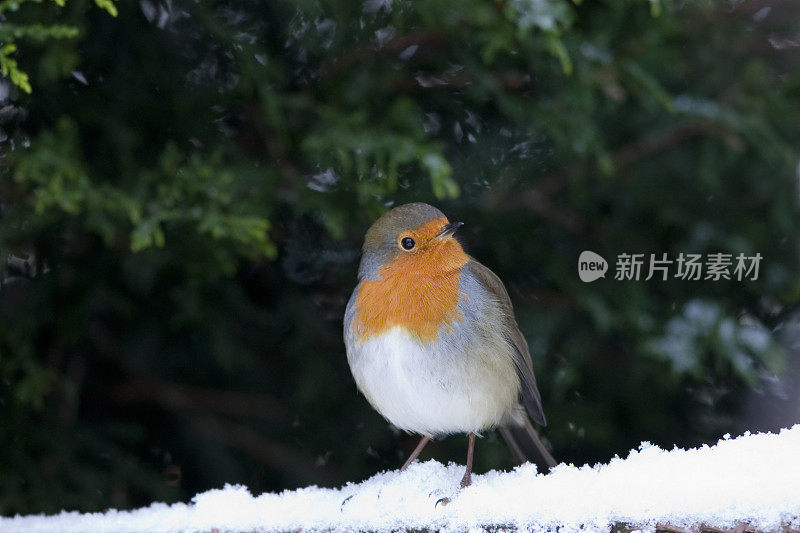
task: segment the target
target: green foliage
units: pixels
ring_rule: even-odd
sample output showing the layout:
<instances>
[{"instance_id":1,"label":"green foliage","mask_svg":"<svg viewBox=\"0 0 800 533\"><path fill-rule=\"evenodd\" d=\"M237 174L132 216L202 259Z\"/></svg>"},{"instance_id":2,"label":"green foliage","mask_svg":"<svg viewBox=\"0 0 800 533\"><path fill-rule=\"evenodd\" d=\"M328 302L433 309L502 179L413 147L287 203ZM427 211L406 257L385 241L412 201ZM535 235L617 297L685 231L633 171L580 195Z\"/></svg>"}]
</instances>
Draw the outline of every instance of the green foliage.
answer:
<instances>
[{"instance_id":1,"label":"green foliage","mask_svg":"<svg viewBox=\"0 0 800 533\"><path fill-rule=\"evenodd\" d=\"M18 24L5 21L6 14L18 11L25 4L40 4L47 0L1 0L0 5L0 15L3 19L3 23L0 27L0 73L23 91L30 94L32 90L28 75L19 68L17 61L10 57L17 49L16 41L20 39L39 41L45 41L55 39L70 39L79 36L79 29L75 26L55 24L48 24L26 23ZM115 18L118 12L113 0L94 0L96 5ZM63 8L66 4L66 0L51 0L56 5Z\"/></svg>"},{"instance_id":2,"label":"green foliage","mask_svg":"<svg viewBox=\"0 0 800 533\"><path fill-rule=\"evenodd\" d=\"M28 75L19 69L16 61L10 57L16 50L16 45L13 43L6 43L0 49L0 71L2 75L10 78L12 83L18 86L24 91L28 93L32 91L29 80Z\"/></svg>"},{"instance_id":3,"label":"green foliage","mask_svg":"<svg viewBox=\"0 0 800 533\"><path fill-rule=\"evenodd\" d=\"M498 273L508 286L521 328L530 342L549 426L542 431L558 459L574 462L605 460L644 441L683 446L741 430L773 429L765 421L742 418L745 400L797 359L784 330L800 299L797 180L800 139L800 57L780 39L790 39L799 8L788 2L758 14L745 2L723 7L718 2L515 0L198 2L145 0L137 3L85 2L13 2L0 0L0 66L13 84L34 97L8 90L0 121L0 394L0 513L139 506L157 499L175 500L226 482L247 483L253 491L357 479L402 463L398 445L408 447L354 391L341 340L341 318L355 279L360 244L367 226L390 205L426 200L467 225L460 231L467 250ZM758 280L613 280L614 259L620 254L721 253L764 256ZM612 263L605 280L580 282L575 265L582 250L594 250ZM508 467L511 456L491 433L479 443L476 468ZM454 437L430 449L440 459L462 460L463 441Z\"/></svg>"}]
</instances>

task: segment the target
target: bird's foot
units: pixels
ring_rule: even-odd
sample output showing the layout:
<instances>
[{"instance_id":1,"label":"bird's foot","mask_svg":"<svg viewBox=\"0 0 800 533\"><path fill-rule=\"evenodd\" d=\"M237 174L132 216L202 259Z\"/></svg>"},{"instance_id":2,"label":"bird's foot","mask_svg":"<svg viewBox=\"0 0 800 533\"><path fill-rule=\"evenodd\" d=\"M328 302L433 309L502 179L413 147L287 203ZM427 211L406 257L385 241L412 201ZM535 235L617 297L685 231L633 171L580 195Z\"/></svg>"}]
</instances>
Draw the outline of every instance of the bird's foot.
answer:
<instances>
[{"instance_id":1,"label":"bird's foot","mask_svg":"<svg viewBox=\"0 0 800 533\"><path fill-rule=\"evenodd\" d=\"M431 492L428 495L430 499L436 498L434 506L435 508L440 505L445 506L450 503L455 496L445 496L446 492L440 489L437 489Z\"/></svg>"},{"instance_id":2,"label":"bird's foot","mask_svg":"<svg viewBox=\"0 0 800 533\"><path fill-rule=\"evenodd\" d=\"M357 490L356 492L350 495L343 500L340 505L340 512L343 512L346 505L357 495L362 496L366 494ZM380 500L382 493L382 489L378 489L376 496L376 500Z\"/></svg>"},{"instance_id":3,"label":"bird's foot","mask_svg":"<svg viewBox=\"0 0 800 533\"><path fill-rule=\"evenodd\" d=\"M344 507L354 496L354 494L351 494L351 495L344 499L341 504L340 507L340 511L343 511Z\"/></svg>"},{"instance_id":4,"label":"bird's foot","mask_svg":"<svg viewBox=\"0 0 800 533\"><path fill-rule=\"evenodd\" d=\"M471 485L471 473L467 472L463 477L460 483L460 488L463 489ZM449 497L442 497L437 500L434 507L438 507L440 505L445 506L452 502L453 498ZM430 494L433 495L433 493Z\"/></svg>"},{"instance_id":5,"label":"bird's foot","mask_svg":"<svg viewBox=\"0 0 800 533\"><path fill-rule=\"evenodd\" d=\"M444 507L455 501L461 489L456 490L455 492L447 490L437 489L428 494L431 500L435 499L434 508L438 508L440 506Z\"/></svg>"},{"instance_id":6,"label":"bird's foot","mask_svg":"<svg viewBox=\"0 0 800 533\"><path fill-rule=\"evenodd\" d=\"M448 497L443 497L436 501L435 506L435 508L439 506L441 504L443 507L448 505L452 500Z\"/></svg>"}]
</instances>

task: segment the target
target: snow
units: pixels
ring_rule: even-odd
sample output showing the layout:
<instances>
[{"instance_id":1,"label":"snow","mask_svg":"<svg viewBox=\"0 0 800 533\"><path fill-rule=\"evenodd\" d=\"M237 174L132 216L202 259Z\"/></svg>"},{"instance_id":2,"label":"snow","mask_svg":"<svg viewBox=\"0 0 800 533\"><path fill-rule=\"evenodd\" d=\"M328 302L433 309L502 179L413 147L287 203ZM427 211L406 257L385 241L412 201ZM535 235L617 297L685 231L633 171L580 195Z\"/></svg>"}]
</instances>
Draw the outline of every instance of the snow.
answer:
<instances>
[{"instance_id":1,"label":"snow","mask_svg":"<svg viewBox=\"0 0 800 533\"><path fill-rule=\"evenodd\" d=\"M453 464L446 466L434 461L416 463L404 472L392 471L380 473L360 483L337 488L312 487L254 496L243 486L231 486L198 494L189 504L155 504L143 509L90 514L67 512L52 516L21 516L0 519L0 532L101 532L284 531L355 530L388 531L401 529L480 530L483 526L501 525L536 531L608 531L616 521L651 530L658 524L686 527L701 525L731 528L742 521L759 530L777 530L783 525L800 529L800 424L776 434L748 434L732 440L727 435L714 446L666 451L645 442L624 459L616 457L607 464L591 466L559 465L546 474L537 473L535 465L523 465L509 472L493 471L473 477L473 486L458 490L464 467ZM444 496L452 499L448 505L436 504Z\"/></svg>"}]
</instances>

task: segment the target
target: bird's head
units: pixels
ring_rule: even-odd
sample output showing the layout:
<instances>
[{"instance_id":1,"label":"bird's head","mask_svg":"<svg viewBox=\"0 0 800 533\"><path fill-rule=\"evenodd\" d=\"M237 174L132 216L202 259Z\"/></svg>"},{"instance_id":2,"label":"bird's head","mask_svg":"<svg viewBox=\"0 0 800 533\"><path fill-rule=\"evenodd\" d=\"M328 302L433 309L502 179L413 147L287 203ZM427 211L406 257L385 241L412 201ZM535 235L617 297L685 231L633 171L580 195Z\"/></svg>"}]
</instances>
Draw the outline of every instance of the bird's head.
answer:
<instances>
[{"instance_id":1,"label":"bird's head","mask_svg":"<svg viewBox=\"0 0 800 533\"><path fill-rule=\"evenodd\" d=\"M410 203L393 208L378 219L367 231L362 249L363 253L359 274L360 279L373 279L381 277L385 271L402 272L406 275L428 275L433 276L460 268L464 264L466 256L459 242L453 238L453 234L464 224L460 222L450 222L439 209L424 203Z\"/></svg>"}]
</instances>

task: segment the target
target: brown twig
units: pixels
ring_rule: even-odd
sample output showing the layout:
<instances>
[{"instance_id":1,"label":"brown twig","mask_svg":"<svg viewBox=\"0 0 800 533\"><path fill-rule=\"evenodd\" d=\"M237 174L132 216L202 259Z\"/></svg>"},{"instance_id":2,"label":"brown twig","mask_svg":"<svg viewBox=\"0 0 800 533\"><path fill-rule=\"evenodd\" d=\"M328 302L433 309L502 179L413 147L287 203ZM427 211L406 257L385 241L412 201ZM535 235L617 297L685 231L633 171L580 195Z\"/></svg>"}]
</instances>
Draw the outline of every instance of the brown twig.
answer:
<instances>
[{"instance_id":1,"label":"brown twig","mask_svg":"<svg viewBox=\"0 0 800 533\"><path fill-rule=\"evenodd\" d=\"M707 120L692 120L663 131L654 133L628 143L615 150L612 161L617 172L650 155L670 149L699 134L716 132L719 128Z\"/></svg>"},{"instance_id":2,"label":"brown twig","mask_svg":"<svg viewBox=\"0 0 800 533\"><path fill-rule=\"evenodd\" d=\"M437 29L414 32L390 39L379 48L374 46L363 46L350 49L340 56L323 64L320 71L322 77L328 77L333 76L350 66L376 56L388 53L395 53L400 52L413 45L421 46L435 46L447 41L447 31Z\"/></svg>"},{"instance_id":3,"label":"brown twig","mask_svg":"<svg viewBox=\"0 0 800 533\"><path fill-rule=\"evenodd\" d=\"M511 198L496 199L491 203L509 210L524 208L529 209L572 233L580 234L585 232L585 224L581 217L570 210L556 204L550 197L567 188L570 180L570 172L566 170L551 175L532 187L514 194ZM708 120L691 120L664 131L658 132L627 143L618 148L612 156L613 165L618 173L633 164L651 155L668 150L697 135L715 132L718 128Z\"/></svg>"},{"instance_id":4,"label":"brown twig","mask_svg":"<svg viewBox=\"0 0 800 533\"><path fill-rule=\"evenodd\" d=\"M275 420L282 418L285 411L276 399L261 393L243 392L211 389L183 384L166 383L154 381L137 381L125 384L116 388L112 396L115 401L122 403L135 403L156 402L169 409L208 412L231 416L254 417Z\"/></svg>"},{"instance_id":5,"label":"brown twig","mask_svg":"<svg viewBox=\"0 0 800 533\"><path fill-rule=\"evenodd\" d=\"M331 482L337 479L331 467L319 468L316 459L273 441L243 424L227 420L222 416L235 416L275 420L283 417L285 411L275 399L260 393L218 390L182 384L166 383L151 380L132 382L116 388L111 397L116 401L123 403L138 403L155 402L169 409L198 413L193 418L201 429L212 438L232 448L242 451L257 461L283 472L299 473L307 479L316 482Z\"/></svg>"},{"instance_id":6,"label":"brown twig","mask_svg":"<svg viewBox=\"0 0 800 533\"><path fill-rule=\"evenodd\" d=\"M768 533L753 527L749 524L745 522L739 522L732 528L721 528L705 524L701 524L687 528L668 524L656 524L656 532L673 533ZM793 528L788 524L783 524L780 531L783 533L799 533L800 530Z\"/></svg>"},{"instance_id":7,"label":"brown twig","mask_svg":"<svg viewBox=\"0 0 800 533\"><path fill-rule=\"evenodd\" d=\"M399 92L430 91L442 90L453 91L463 90L475 84L474 78L462 74L420 75L402 78L392 83L392 89ZM526 91L533 88L532 78L527 74L518 70L510 70L487 75L486 79L491 80L491 83L508 91Z\"/></svg>"},{"instance_id":8,"label":"brown twig","mask_svg":"<svg viewBox=\"0 0 800 533\"><path fill-rule=\"evenodd\" d=\"M213 416L199 416L195 418L203 431L210 437L232 448L238 449L260 462L279 471L288 472L295 475L299 473L308 479L320 483L331 483L336 481L338 477L330 466L323 468L319 467L315 458L296 451L288 447L268 439L264 436L246 426L232 422Z\"/></svg>"}]
</instances>

